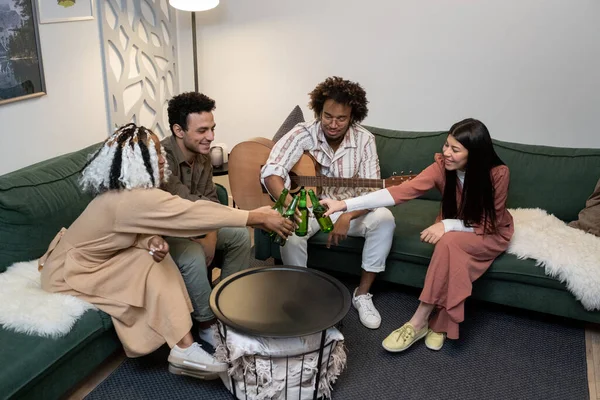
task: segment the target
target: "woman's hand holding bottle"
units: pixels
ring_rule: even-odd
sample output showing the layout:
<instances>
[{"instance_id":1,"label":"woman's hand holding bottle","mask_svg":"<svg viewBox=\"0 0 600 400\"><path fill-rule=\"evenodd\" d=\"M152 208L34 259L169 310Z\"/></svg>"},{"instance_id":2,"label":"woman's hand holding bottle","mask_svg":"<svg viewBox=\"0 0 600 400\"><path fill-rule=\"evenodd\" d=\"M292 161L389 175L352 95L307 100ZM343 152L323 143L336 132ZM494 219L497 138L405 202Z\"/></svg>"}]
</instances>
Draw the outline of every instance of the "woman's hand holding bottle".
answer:
<instances>
[{"instance_id":1,"label":"woman's hand holding bottle","mask_svg":"<svg viewBox=\"0 0 600 400\"><path fill-rule=\"evenodd\" d=\"M325 199L320 200L320 204L326 206L327 210L324 214L325 217L329 216L334 213L340 211L346 211L347 207L345 202L343 201L335 200L327 198L323 198Z\"/></svg>"}]
</instances>

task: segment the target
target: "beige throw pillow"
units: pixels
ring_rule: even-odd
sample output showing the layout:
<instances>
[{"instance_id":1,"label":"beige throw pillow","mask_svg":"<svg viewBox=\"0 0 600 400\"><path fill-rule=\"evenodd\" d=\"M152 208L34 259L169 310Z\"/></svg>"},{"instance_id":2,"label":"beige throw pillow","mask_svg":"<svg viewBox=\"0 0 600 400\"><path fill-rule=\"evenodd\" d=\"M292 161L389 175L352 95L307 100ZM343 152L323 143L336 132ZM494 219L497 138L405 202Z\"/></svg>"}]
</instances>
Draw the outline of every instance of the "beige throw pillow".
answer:
<instances>
[{"instance_id":1,"label":"beige throw pillow","mask_svg":"<svg viewBox=\"0 0 600 400\"><path fill-rule=\"evenodd\" d=\"M599 180L592 195L588 199L586 202L586 207L579 213L577 221L569 222L569 226L582 230L600 237L600 180Z\"/></svg>"}]
</instances>

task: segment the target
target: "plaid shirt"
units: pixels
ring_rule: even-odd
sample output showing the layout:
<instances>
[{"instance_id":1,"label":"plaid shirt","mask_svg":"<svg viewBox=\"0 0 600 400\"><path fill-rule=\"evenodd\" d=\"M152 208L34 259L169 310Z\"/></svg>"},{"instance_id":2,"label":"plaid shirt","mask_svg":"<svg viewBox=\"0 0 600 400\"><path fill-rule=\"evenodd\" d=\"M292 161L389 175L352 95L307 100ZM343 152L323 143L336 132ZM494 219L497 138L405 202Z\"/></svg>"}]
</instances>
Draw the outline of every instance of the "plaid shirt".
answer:
<instances>
[{"instance_id":1,"label":"plaid shirt","mask_svg":"<svg viewBox=\"0 0 600 400\"><path fill-rule=\"evenodd\" d=\"M268 159L261 171L261 180L263 184L266 177L273 175L279 176L285 180L285 187L289 188L291 183L288 174L306 150L310 153L321 167L321 175L329 177L346 178L361 178L380 179L380 170L374 136L363 127L357 124L350 126L339 148L334 152L328 143L322 130L320 121L316 120L312 122L298 124L289 132L278 141L271 151ZM356 197L374 190L365 188L331 187L324 187L320 196L340 200Z\"/></svg>"}]
</instances>

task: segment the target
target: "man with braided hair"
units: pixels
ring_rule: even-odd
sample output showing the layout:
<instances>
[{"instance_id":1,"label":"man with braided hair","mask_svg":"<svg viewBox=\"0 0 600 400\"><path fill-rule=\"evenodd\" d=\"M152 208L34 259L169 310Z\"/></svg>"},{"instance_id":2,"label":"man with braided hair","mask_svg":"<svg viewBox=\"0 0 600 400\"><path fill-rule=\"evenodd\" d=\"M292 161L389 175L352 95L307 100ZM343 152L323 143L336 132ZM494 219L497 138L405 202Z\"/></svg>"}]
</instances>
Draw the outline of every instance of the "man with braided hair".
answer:
<instances>
[{"instance_id":1,"label":"man with braided hair","mask_svg":"<svg viewBox=\"0 0 600 400\"><path fill-rule=\"evenodd\" d=\"M193 369L191 374L205 379L227 369L227 364L218 362L195 342L190 332L192 325L191 313L192 307L185 285L177 267L168 253L169 247L161 235L185 237L193 237L219 228L252 226L271 230L285 236L293 229L292 223L281 217L277 212L266 207L248 212L231 208L209 201L192 202L170 194L158 188L169 176L163 149L157 137L148 129L129 124L116 131L90 160L84 169L80 181L82 188L96 196L68 229L63 228L50 244L48 250L40 259L41 280L42 288L49 292L72 295L91 303L110 315L127 356L136 357L150 353L166 342L172 349L168 359L174 371Z\"/></svg>"},{"instance_id":2,"label":"man with braided hair","mask_svg":"<svg viewBox=\"0 0 600 400\"><path fill-rule=\"evenodd\" d=\"M212 166L209 154L211 143L214 139L216 126L213 114L215 107L215 101L204 94L193 92L186 92L172 98L168 104L168 117L172 135L162 141L172 175L163 188L169 192L191 201L204 200L219 202L215 186L212 179ZM199 337L214 346L213 330L211 326L215 323L216 319L209 305L209 300L212 289L207 270L215 255L215 250L223 251L223 262L221 266L221 279L249 267L251 247L250 237L246 228L231 227L212 231L200 237L186 238L166 237L170 247L170 253L180 270L184 280L194 308L193 317L199 327Z\"/></svg>"},{"instance_id":3,"label":"man with braided hair","mask_svg":"<svg viewBox=\"0 0 600 400\"><path fill-rule=\"evenodd\" d=\"M300 123L278 141L271 151L269 158L261 172L261 178L271 195L277 199L283 188L290 186L289 171L307 150L319 164L321 174L328 177L345 178L361 178L380 179L380 171L374 136L359 124L368 114L366 94L360 84L337 77L330 77L318 85L310 94L309 106L314 112L316 119L308 123ZM329 234L327 246L336 245L348 236L365 237L365 243L362 255L362 273L359 286L354 290L352 303L358 311L361 323L367 328L376 329L380 326L381 318L373 303L370 288L377 274L384 271L387 256L390 251L395 224L394 217L387 208L333 214L334 228ZM303 237L291 236L280 252L285 265L307 266L307 240L320 230L316 218L310 218L308 235ZM341 200L369 193L367 188L323 187L322 196Z\"/></svg>"}]
</instances>

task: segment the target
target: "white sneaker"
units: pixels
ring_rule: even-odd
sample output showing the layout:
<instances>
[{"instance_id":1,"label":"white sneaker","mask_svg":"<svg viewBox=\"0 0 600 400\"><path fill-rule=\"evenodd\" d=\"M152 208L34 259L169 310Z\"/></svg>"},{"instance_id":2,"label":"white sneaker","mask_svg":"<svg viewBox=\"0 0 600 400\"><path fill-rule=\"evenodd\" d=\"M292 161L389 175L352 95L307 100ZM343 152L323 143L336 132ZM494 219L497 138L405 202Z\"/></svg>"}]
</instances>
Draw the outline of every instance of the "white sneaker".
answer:
<instances>
[{"instance_id":1,"label":"white sneaker","mask_svg":"<svg viewBox=\"0 0 600 400\"><path fill-rule=\"evenodd\" d=\"M216 349L217 345L218 344L216 338L215 340L216 328L216 324L214 324L209 327L204 329L199 329L199 338L203 341L209 344L214 348L212 349Z\"/></svg>"},{"instance_id":2,"label":"white sneaker","mask_svg":"<svg viewBox=\"0 0 600 400\"><path fill-rule=\"evenodd\" d=\"M205 372L194 369L181 368L169 363L168 367L168 371L173 374L177 375L188 376L203 380L214 380L219 378L219 373L209 372Z\"/></svg>"},{"instance_id":3,"label":"white sneaker","mask_svg":"<svg viewBox=\"0 0 600 400\"><path fill-rule=\"evenodd\" d=\"M217 361L214 357L201 348L200 344L195 342L187 348L183 349L176 345L172 348L168 359L169 363L182 368L195 369L200 371L215 372L226 372L228 369L228 364Z\"/></svg>"},{"instance_id":4,"label":"white sneaker","mask_svg":"<svg viewBox=\"0 0 600 400\"><path fill-rule=\"evenodd\" d=\"M372 294L368 293L364 295L356 296L356 288L353 294L352 303L354 307L358 310L360 320L362 324L366 327L372 329L376 329L380 327L381 321L381 317L379 313L374 306L372 299Z\"/></svg>"}]
</instances>

